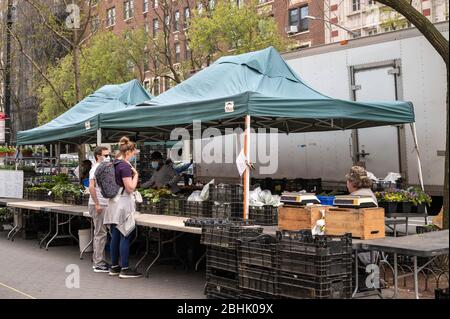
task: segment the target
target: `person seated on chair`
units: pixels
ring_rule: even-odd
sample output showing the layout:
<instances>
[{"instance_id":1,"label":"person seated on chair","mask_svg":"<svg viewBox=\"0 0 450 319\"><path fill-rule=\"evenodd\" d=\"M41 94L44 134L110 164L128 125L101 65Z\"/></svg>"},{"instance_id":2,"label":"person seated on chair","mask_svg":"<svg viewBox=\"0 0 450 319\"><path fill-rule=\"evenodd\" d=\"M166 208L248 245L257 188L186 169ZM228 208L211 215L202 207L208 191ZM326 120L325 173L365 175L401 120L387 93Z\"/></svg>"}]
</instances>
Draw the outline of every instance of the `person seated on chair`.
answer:
<instances>
[{"instance_id":1,"label":"person seated on chair","mask_svg":"<svg viewBox=\"0 0 450 319\"><path fill-rule=\"evenodd\" d=\"M378 207L378 203L376 197L371 188L372 186L372 180L368 176L367 171L363 167L359 166L352 166L348 174L345 176L347 181L347 188L351 195L365 196L372 197L372 198Z\"/></svg>"},{"instance_id":2,"label":"person seated on chair","mask_svg":"<svg viewBox=\"0 0 450 319\"><path fill-rule=\"evenodd\" d=\"M169 189L174 193L179 192L180 190L177 185L177 184L180 179L179 175L170 163L168 164L165 162L161 153L156 151L151 154L151 165L154 170L153 174L149 181L146 182L141 185L142 188L154 188L156 189L165 187Z\"/></svg>"}]
</instances>

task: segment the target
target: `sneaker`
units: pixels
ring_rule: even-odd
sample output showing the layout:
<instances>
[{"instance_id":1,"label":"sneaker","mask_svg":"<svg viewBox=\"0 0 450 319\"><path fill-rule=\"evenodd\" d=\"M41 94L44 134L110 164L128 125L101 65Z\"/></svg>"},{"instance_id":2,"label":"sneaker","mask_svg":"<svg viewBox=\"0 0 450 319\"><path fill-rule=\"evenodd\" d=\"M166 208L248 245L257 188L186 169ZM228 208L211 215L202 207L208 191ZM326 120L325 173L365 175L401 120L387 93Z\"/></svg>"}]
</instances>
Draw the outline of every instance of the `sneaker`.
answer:
<instances>
[{"instance_id":1,"label":"sneaker","mask_svg":"<svg viewBox=\"0 0 450 319\"><path fill-rule=\"evenodd\" d=\"M119 278L137 278L142 276L142 274L130 268L125 268L120 271Z\"/></svg>"},{"instance_id":2,"label":"sneaker","mask_svg":"<svg viewBox=\"0 0 450 319\"><path fill-rule=\"evenodd\" d=\"M102 265L98 265L94 267L94 272L103 273L108 273L110 272L110 268L109 266L105 264L100 264Z\"/></svg>"},{"instance_id":3,"label":"sneaker","mask_svg":"<svg viewBox=\"0 0 450 319\"><path fill-rule=\"evenodd\" d=\"M121 267L117 265L118 266L111 266L109 270L109 275L112 276L118 276L121 272Z\"/></svg>"}]
</instances>

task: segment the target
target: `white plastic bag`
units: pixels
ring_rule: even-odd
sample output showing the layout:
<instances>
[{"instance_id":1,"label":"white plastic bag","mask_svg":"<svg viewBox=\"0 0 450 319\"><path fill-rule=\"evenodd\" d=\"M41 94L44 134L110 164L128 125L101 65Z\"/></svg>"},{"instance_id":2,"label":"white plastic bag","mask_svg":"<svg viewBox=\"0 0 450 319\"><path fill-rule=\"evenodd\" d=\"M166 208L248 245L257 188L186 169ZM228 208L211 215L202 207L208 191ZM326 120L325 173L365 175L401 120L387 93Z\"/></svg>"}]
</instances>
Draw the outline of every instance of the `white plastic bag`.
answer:
<instances>
[{"instance_id":1,"label":"white plastic bag","mask_svg":"<svg viewBox=\"0 0 450 319\"><path fill-rule=\"evenodd\" d=\"M201 191L197 190L198 191L194 191L188 198L187 201L196 201L194 202L202 201L201 196Z\"/></svg>"},{"instance_id":2,"label":"white plastic bag","mask_svg":"<svg viewBox=\"0 0 450 319\"><path fill-rule=\"evenodd\" d=\"M322 214L322 218L316 221L316 223L312 229L312 235L325 235L325 212L324 210L320 210L321 214Z\"/></svg>"}]
</instances>

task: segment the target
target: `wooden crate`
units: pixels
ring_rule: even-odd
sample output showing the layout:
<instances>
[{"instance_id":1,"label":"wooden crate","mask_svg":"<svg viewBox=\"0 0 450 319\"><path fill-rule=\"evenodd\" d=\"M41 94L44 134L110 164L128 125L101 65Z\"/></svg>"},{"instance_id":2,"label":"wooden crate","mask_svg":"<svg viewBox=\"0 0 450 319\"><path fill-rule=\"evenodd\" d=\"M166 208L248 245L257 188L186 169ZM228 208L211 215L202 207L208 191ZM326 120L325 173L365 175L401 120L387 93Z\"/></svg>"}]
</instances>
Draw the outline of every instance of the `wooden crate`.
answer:
<instances>
[{"instance_id":1,"label":"wooden crate","mask_svg":"<svg viewBox=\"0 0 450 319\"><path fill-rule=\"evenodd\" d=\"M306 207L290 206L283 206L279 207L278 216L278 228L281 230L293 230L291 231L306 229L312 229L318 219L320 219L322 215L320 210L325 210L327 206L316 205Z\"/></svg>"},{"instance_id":2,"label":"wooden crate","mask_svg":"<svg viewBox=\"0 0 450 319\"><path fill-rule=\"evenodd\" d=\"M383 208L374 208L352 209L316 205L305 207L285 206L279 207L278 224L279 230L291 230L293 231L305 229L312 229L315 225L318 219L322 218L321 210L325 210L325 233L328 235L342 235L346 233L352 233L352 237L363 239L385 238L385 216Z\"/></svg>"},{"instance_id":3,"label":"wooden crate","mask_svg":"<svg viewBox=\"0 0 450 319\"><path fill-rule=\"evenodd\" d=\"M326 228L325 233L329 235L342 235L346 233L352 233L352 237L366 240L369 239L385 238L385 214L383 208L374 208L352 209L331 207L327 207L326 211L325 220Z\"/></svg>"}]
</instances>

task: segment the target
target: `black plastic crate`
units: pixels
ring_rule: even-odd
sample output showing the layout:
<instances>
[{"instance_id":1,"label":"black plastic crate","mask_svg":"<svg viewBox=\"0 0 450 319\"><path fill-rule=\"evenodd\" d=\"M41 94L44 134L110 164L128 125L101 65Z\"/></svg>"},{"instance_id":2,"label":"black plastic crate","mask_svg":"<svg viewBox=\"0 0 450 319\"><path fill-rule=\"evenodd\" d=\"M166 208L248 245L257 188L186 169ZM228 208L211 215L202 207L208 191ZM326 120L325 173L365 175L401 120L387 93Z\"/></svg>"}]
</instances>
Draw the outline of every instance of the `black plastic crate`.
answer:
<instances>
[{"instance_id":1,"label":"black plastic crate","mask_svg":"<svg viewBox=\"0 0 450 319\"><path fill-rule=\"evenodd\" d=\"M278 251L278 268L283 271L293 272L297 274L301 274L322 277L338 275L347 275L352 273L352 260L351 255L339 256L318 256L301 254Z\"/></svg>"},{"instance_id":2,"label":"black plastic crate","mask_svg":"<svg viewBox=\"0 0 450 319\"><path fill-rule=\"evenodd\" d=\"M184 204L184 212L185 216L194 217L212 217L212 213L211 202L209 201L188 201L186 200Z\"/></svg>"},{"instance_id":3,"label":"black plastic crate","mask_svg":"<svg viewBox=\"0 0 450 319\"><path fill-rule=\"evenodd\" d=\"M213 218L230 219L236 219L243 218L243 203L241 202L213 202L211 206L211 215Z\"/></svg>"},{"instance_id":4,"label":"black plastic crate","mask_svg":"<svg viewBox=\"0 0 450 319\"><path fill-rule=\"evenodd\" d=\"M195 217L193 218L189 218L184 221L185 226L192 227L198 227L200 228L204 226L222 225L231 223L229 220L217 218L201 217Z\"/></svg>"},{"instance_id":5,"label":"black plastic crate","mask_svg":"<svg viewBox=\"0 0 450 319\"><path fill-rule=\"evenodd\" d=\"M257 237L243 240L239 241L238 251L239 263L243 265L257 266L271 268L276 268L277 263L276 248L276 239L272 236L264 234Z\"/></svg>"},{"instance_id":6,"label":"black plastic crate","mask_svg":"<svg viewBox=\"0 0 450 319\"><path fill-rule=\"evenodd\" d=\"M218 185L210 185L209 192L209 199L214 202L218 202L222 203L224 202L228 203L235 202L243 203L243 185L234 185L220 184Z\"/></svg>"},{"instance_id":7,"label":"black plastic crate","mask_svg":"<svg viewBox=\"0 0 450 319\"><path fill-rule=\"evenodd\" d=\"M279 208L268 205L257 207L259 206L250 206L249 209L249 219L253 220L256 224L266 226L278 225L278 209Z\"/></svg>"},{"instance_id":8,"label":"black plastic crate","mask_svg":"<svg viewBox=\"0 0 450 319\"><path fill-rule=\"evenodd\" d=\"M208 270L212 271L212 269L224 270L229 272L238 273L238 261L237 254L236 250L230 249L218 248L212 247L208 247L206 251L206 265Z\"/></svg>"},{"instance_id":9,"label":"black plastic crate","mask_svg":"<svg viewBox=\"0 0 450 319\"><path fill-rule=\"evenodd\" d=\"M263 293L257 291L251 290L241 289L240 299L278 299L276 295L271 294Z\"/></svg>"},{"instance_id":10,"label":"black plastic crate","mask_svg":"<svg viewBox=\"0 0 450 319\"><path fill-rule=\"evenodd\" d=\"M205 289L206 295L208 299L239 299L241 294L241 290L239 289L232 289L218 285L207 284Z\"/></svg>"},{"instance_id":11,"label":"black plastic crate","mask_svg":"<svg viewBox=\"0 0 450 319\"><path fill-rule=\"evenodd\" d=\"M235 290L239 290L239 278L237 273L226 271L219 269L211 268L213 269L207 269L206 276L206 280L207 284L210 284L215 286L219 286Z\"/></svg>"},{"instance_id":12,"label":"black plastic crate","mask_svg":"<svg viewBox=\"0 0 450 319\"><path fill-rule=\"evenodd\" d=\"M319 278L314 276L299 275L287 272L279 271L277 276L278 290L278 295L285 298L304 299L350 299L352 294L352 282L351 275L345 276L323 277Z\"/></svg>"},{"instance_id":13,"label":"black plastic crate","mask_svg":"<svg viewBox=\"0 0 450 319\"><path fill-rule=\"evenodd\" d=\"M143 203L139 204L136 209L141 213L148 214L159 214L157 215L163 214L164 211L166 211L166 203L165 201L161 199L160 201L156 203L152 203L146 199L144 199Z\"/></svg>"},{"instance_id":14,"label":"black plastic crate","mask_svg":"<svg viewBox=\"0 0 450 319\"><path fill-rule=\"evenodd\" d=\"M239 285L241 289L251 290L267 294L273 295L277 295L277 290L276 271L272 269L268 269L253 267L248 267L241 265L239 268Z\"/></svg>"},{"instance_id":15,"label":"black plastic crate","mask_svg":"<svg viewBox=\"0 0 450 319\"><path fill-rule=\"evenodd\" d=\"M162 209L162 214L179 216L184 214L185 210L185 206L186 200L184 197L172 197L170 198L162 198L161 201L164 202L164 206Z\"/></svg>"},{"instance_id":16,"label":"black plastic crate","mask_svg":"<svg viewBox=\"0 0 450 319\"><path fill-rule=\"evenodd\" d=\"M237 248L237 240L240 239L256 237L262 233L263 229L262 227L248 226L242 226L246 223L242 223L241 225L235 224L230 224L215 226L211 226L203 227L202 229L201 244L207 245L226 248L235 249Z\"/></svg>"},{"instance_id":17,"label":"black plastic crate","mask_svg":"<svg viewBox=\"0 0 450 319\"><path fill-rule=\"evenodd\" d=\"M435 289L435 299L442 300L448 300L449 298L449 292L448 288L443 289L439 288Z\"/></svg>"},{"instance_id":18,"label":"black plastic crate","mask_svg":"<svg viewBox=\"0 0 450 319\"><path fill-rule=\"evenodd\" d=\"M324 256L339 255L346 255L352 253L352 239L351 234L345 234L341 236L321 235L312 236L311 231L309 230L303 230L299 231L277 231L278 247L278 251L283 251L308 255Z\"/></svg>"}]
</instances>

